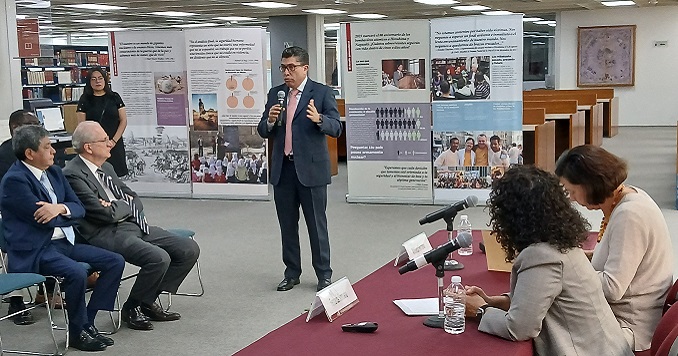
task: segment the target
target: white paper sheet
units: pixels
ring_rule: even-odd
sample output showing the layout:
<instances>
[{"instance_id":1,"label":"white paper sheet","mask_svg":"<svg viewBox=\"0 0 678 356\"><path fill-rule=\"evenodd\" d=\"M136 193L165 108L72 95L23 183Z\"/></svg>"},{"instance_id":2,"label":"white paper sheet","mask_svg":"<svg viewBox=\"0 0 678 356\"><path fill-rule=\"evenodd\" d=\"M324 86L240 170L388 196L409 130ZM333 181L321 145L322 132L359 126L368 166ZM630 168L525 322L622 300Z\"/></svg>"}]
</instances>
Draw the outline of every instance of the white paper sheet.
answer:
<instances>
[{"instance_id":1,"label":"white paper sheet","mask_svg":"<svg viewBox=\"0 0 678 356\"><path fill-rule=\"evenodd\" d=\"M425 298L421 299L401 299L392 301L407 315L437 315L439 310L438 303L438 298Z\"/></svg>"}]
</instances>

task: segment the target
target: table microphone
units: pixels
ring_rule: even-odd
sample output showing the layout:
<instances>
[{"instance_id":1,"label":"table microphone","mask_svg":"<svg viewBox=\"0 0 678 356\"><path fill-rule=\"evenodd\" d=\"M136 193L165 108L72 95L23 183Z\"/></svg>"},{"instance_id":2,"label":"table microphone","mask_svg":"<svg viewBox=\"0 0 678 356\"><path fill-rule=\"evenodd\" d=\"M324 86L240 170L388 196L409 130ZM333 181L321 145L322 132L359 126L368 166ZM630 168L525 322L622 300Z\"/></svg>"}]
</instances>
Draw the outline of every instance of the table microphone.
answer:
<instances>
[{"instance_id":1,"label":"table microphone","mask_svg":"<svg viewBox=\"0 0 678 356\"><path fill-rule=\"evenodd\" d=\"M281 112L278 116L277 121L278 126L281 126L282 124L281 115L285 108L284 102L285 104L286 93L282 90L281 90L277 92L277 96L278 104L282 107Z\"/></svg>"},{"instance_id":2,"label":"table microphone","mask_svg":"<svg viewBox=\"0 0 678 356\"><path fill-rule=\"evenodd\" d=\"M472 235L467 232L460 232L456 238L414 259L415 260L410 261L399 269L399 274L403 274L412 271L416 270L428 264L438 262L443 259L452 252L463 247L469 247L472 243Z\"/></svg>"},{"instance_id":3,"label":"table microphone","mask_svg":"<svg viewBox=\"0 0 678 356\"><path fill-rule=\"evenodd\" d=\"M478 204L478 199L475 195L470 195L465 199L440 209L427 215L423 218L419 220L420 225L421 225L433 222L443 218L448 214L454 214L469 207L474 207Z\"/></svg>"}]
</instances>

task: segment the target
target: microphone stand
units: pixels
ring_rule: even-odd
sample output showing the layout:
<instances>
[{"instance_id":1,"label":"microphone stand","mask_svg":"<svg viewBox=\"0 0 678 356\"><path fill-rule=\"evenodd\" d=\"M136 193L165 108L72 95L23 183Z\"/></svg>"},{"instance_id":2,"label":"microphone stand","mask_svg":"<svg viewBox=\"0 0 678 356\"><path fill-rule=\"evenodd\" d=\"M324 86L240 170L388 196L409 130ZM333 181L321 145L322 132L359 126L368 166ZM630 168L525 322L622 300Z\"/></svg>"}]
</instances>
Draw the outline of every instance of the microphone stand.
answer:
<instances>
[{"instance_id":1,"label":"microphone stand","mask_svg":"<svg viewBox=\"0 0 678 356\"><path fill-rule=\"evenodd\" d=\"M459 270L464 268L463 264L451 258L452 252L446 258L430 263L435 266L438 288L438 301L439 311L437 315L431 316L425 319L423 323L426 326L434 328L444 328L444 322L445 318L444 309L444 301L443 292L445 287L444 284L444 276L446 270ZM448 241L453 240L454 222L457 212L452 212L445 215L443 218L447 225Z\"/></svg>"},{"instance_id":2,"label":"microphone stand","mask_svg":"<svg viewBox=\"0 0 678 356\"><path fill-rule=\"evenodd\" d=\"M437 315L431 316L425 319L423 323L426 326L434 328L443 328L444 326L445 315L444 314L444 304L443 295L444 285L445 263L446 259L441 259L431 264L435 266L436 271L435 275L436 275L438 282L438 299L439 311Z\"/></svg>"},{"instance_id":3,"label":"microphone stand","mask_svg":"<svg viewBox=\"0 0 678 356\"><path fill-rule=\"evenodd\" d=\"M448 241L453 241L454 223L454 219L457 213L452 211L452 213L446 214L443 218L447 225L446 228L448 236ZM445 261L444 268L447 271L451 271L463 269L464 265L452 258L453 252L451 252L448 257Z\"/></svg>"}]
</instances>

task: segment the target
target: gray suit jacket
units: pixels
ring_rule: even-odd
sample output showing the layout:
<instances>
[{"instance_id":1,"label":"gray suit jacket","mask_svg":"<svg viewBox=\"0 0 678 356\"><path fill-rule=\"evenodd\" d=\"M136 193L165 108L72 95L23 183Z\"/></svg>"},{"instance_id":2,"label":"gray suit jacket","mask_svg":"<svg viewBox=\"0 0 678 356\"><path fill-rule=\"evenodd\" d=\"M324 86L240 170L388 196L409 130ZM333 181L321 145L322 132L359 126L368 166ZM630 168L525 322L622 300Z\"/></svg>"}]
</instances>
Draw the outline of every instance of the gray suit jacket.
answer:
<instances>
[{"instance_id":1,"label":"gray suit jacket","mask_svg":"<svg viewBox=\"0 0 678 356\"><path fill-rule=\"evenodd\" d=\"M103 207L98 199L110 200L95 174L91 172L83 160L78 156L67 163L63 171L74 191L85 207L85 217L79 222L78 232L88 241L95 236L104 238L108 235L113 238L117 224L132 217L132 211L126 202L118 200L113 201L109 207ZM117 176L112 166L107 162L102 165L101 169L112 178L115 183L121 188L124 193L134 197L134 202L138 209L143 212L143 205L137 194L124 184Z\"/></svg>"},{"instance_id":2,"label":"gray suit jacket","mask_svg":"<svg viewBox=\"0 0 678 356\"><path fill-rule=\"evenodd\" d=\"M563 254L548 243L538 243L529 246L520 252L513 265L511 276L510 307L508 312L495 308L488 308L479 325L479 330L507 339L519 341L533 339L535 352L539 355L552 356L567 355L594 356L611 355L616 356L633 354L604 296L599 278L582 250L578 248Z\"/></svg>"}]
</instances>

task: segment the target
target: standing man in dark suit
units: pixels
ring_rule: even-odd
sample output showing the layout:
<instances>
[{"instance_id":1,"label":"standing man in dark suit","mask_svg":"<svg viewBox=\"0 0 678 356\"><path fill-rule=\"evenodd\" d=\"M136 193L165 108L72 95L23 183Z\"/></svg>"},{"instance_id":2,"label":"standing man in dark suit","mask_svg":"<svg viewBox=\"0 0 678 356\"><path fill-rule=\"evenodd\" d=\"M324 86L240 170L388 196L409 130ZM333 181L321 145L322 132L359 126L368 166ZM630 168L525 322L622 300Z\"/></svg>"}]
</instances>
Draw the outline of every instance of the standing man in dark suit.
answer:
<instances>
[{"instance_id":1,"label":"standing man in dark suit","mask_svg":"<svg viewBox=\"0 0 678 356\"><path fill-rule=\"evenodd\" d=\"M330 249L326 217L327 185L331 183L330 162L326 136L338 137L341 133L341 127L337 105L332 89L324 85L308 79L309 56L307 51L299 47L289 47L282 51L280 70L283 74L285 83L269 90L266 107L258 127L258 133L264 138L274 138L270 178L274 188L274 199L282 237L283 261L286 266L283 279L277 287L277 291L287 291L300 283L301 263L299 240L299 209L301 205L308 230L312 255L312 261L318 281L317 287L318 291L331 284ZM278 103L278 95L281 91L285 93L285 108Z\"/></svg>"},{"instance_id":2,"label":"standing man in dark suit","mask_svg":"<svg viewBox=\"0 0 678 356\"><path fill-rule=\"evenodd\" d=\"M64 172L74 191L85 207L85 215L79 226L79 231L90 244L122 254L126 261L141 268L129 296L122 309L122 319L130 328L140 330L152 330L153 326L150 321L171 321L180 319L180 313L166 311L155 302L159 294L164 291L175 293L198 259L199 247L194 240L177 236L156 226L150 226L145 218L142 203L137 194L124 184L117 176L112 166L107 162L113 143L99 124L94 121L86 121L79 124L72 136L73 147L79 155L67 163Z\"/></svg>"},{"instance_id":3,"label":"standing man in dark suit","mask_svg":"<svg viewBox=\"0 0 678 356\"><path fill-rule=\"evenodd\" d=\"M4 233L7 242L8 268L9 272L37 273L64 278L63 285L66 297L71 346L84 351L100 351L113 344L113 340L100 334L93 323L98 310L112 310L124 267L124 260L120 255L89 245L75 243L74 223L85 215L84 207L67 182L60 168L53 165L55 151L51 146L48 132L43 127L30 125L18 128L13 138L13 148L18 161L11 166L0 184L1 193L0 204ZM88 271L76 262L85 262L101 273L89 302L85 306L85 294Z\"/></svg>"}]
</instances>

